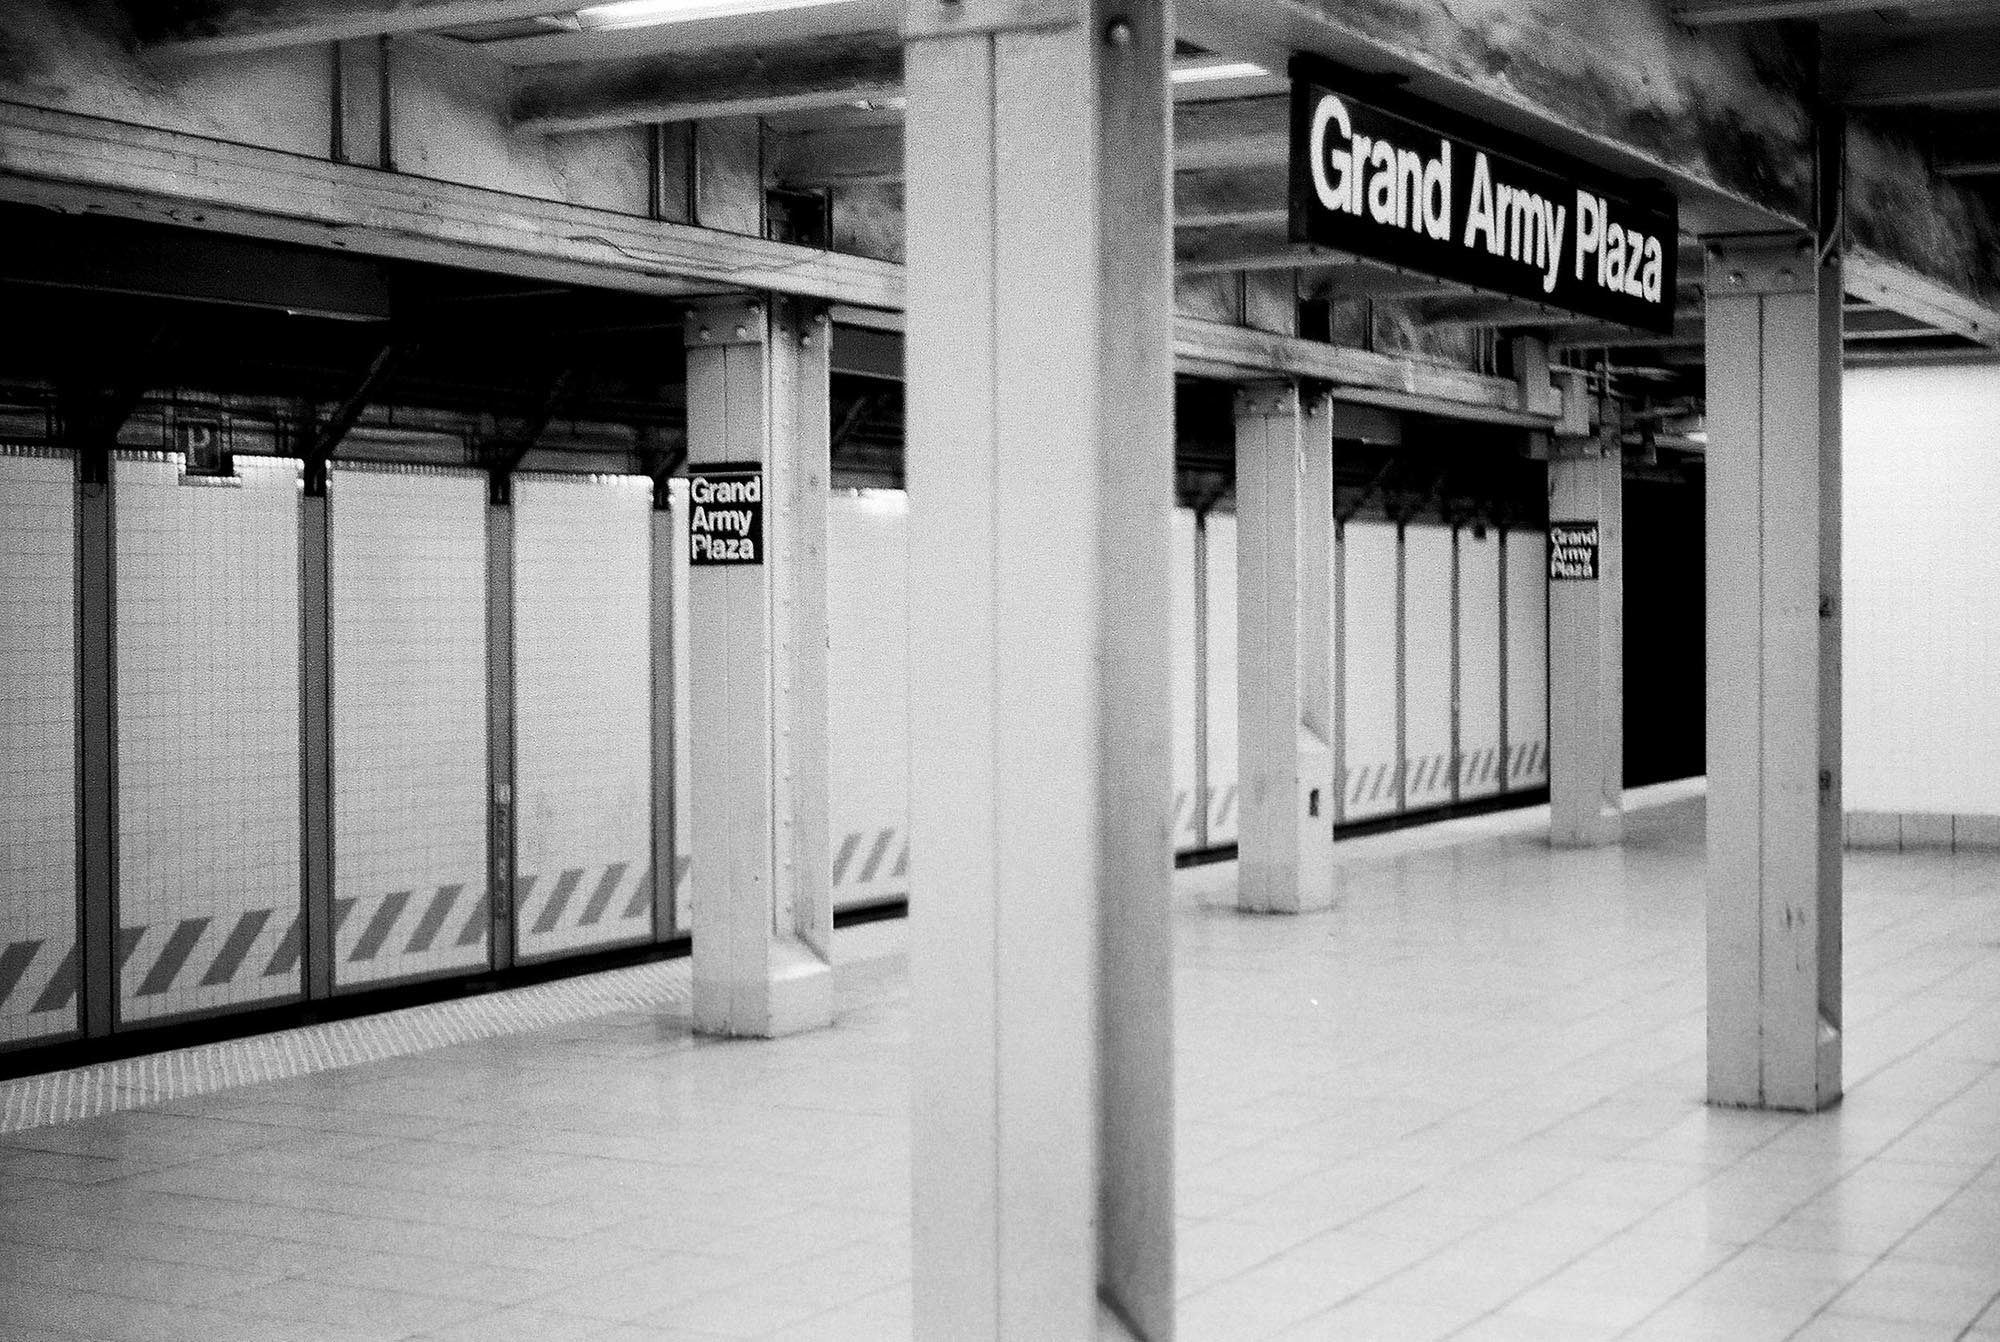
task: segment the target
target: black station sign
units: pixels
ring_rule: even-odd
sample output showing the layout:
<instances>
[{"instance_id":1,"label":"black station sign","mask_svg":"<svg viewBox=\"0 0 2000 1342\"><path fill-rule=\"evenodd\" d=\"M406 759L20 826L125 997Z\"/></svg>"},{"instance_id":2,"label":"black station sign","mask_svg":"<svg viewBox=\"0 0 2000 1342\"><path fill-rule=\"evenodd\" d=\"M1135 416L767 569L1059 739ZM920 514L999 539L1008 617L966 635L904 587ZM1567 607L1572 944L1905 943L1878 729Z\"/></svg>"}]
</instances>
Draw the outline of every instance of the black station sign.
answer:
<instances>
[{"instance_id":1,"label":"black station sign","mask_svg":"<svg viewBox=\"0 0 2000 1342\"><path fill-rule=\"evenodd\" d=\"M1554 581L1596 581L1599 575L1599 524L1595 521L1550 521L1548 533L1549 555L1549 580Z\"/></svg>"},{"instance_id":2,"label":"black station sign","mask_svg":"<svg viewBox=\"0 0 2000 1342\"><path fill-rule=\"evenodd\" d=\"M1656 332L1672 332L1675 305L1678 211L1675 199L1495 132L1465 134L1458 115L1389 93L1399 111L1371 104L1342 87L1341 74L1302 56L1292 62L1290 233L1292 242L1313 244L1562 309Z\"/></svg>"},{"instance_id":3,"label":"black station sign","mask_svg":"<svg viewBox=\"0 0 2000 1342\"><path fill-rule=\"evenodd\" d=\"M761 463L705 463L689 467L689 561L691 566L761 565L764 561L764 480Z\"/></svg>"}]
</instances>

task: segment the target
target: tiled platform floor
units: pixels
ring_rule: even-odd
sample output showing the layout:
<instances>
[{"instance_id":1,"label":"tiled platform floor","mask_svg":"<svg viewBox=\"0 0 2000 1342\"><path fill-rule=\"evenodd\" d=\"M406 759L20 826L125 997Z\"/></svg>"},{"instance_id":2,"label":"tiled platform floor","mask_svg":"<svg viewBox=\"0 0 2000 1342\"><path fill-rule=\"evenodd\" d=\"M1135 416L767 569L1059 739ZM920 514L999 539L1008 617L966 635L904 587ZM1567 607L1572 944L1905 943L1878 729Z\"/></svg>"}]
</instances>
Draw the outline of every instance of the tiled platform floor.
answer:
<instances>
[{"instance_id":1,"label":"tiled platform floor","mask_svg":"<svg viewBox=\"0 0 2000 1342\"><path fill-rule=\"evenodd\" d=\"M1687 805L1641 814L1622 850L1555 854L1532 835L1533 814L1345 845L1345 891L1331 915L1248 919L1229 911L1233 867L1184 873L1178 920L1182 1336L1190 1342L1230 1339L2000 1339L2000 854L1849 856L1846 1103L1816 1118L1715 1111L1702 1106L1701 823ZM904 963L891 925L848 933L837 1029L780 1043L695 1042L682 1010L633 1011L0 1138L0 1342L31 1338L205 1339L891 1339L908 1336Z\"/></svg>"}]
</instances>

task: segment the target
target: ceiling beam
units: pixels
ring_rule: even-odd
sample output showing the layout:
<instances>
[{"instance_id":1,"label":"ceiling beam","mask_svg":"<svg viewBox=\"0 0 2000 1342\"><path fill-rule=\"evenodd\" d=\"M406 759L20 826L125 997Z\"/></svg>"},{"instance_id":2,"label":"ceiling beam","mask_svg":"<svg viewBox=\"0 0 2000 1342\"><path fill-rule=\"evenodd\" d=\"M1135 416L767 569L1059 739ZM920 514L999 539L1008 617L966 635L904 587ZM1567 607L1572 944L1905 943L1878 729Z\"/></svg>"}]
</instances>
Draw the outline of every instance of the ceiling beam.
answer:
<instances>
[{"instance_id":1,"label":"ceiling beam","mask_svg":"<svg viewBox=\"0 0 2000 1342\"><path fill-rule=\"evenodd\" d=\"M1846 292L1890 311L1905 315L1942 331L2000 349L2000 309L1967 297L1938 282L1856 247L1850 247L1844 263Z\"/></svg>"},{"instance_id":2,"label":"ceiling beam","mask_svg":"<svg viewBox=\"0 0 2000 1342\"><path fill-rule=\"evenodd\" d=\"M1281 95L1177 106L1174 121L1174 165L1176 172L1188 172L1283 166L1290 158L1289 99Z\"/></svg>"},{"instance_id":3,"label":"ceiling beam","mask_svg":"<svg viewBox=\"0 0 2000 1342\"><path fill-rule=\"evenodd\" d=\"M1565 326L1556 331L1550 343L1551 350L1583 350L1609 348L1644 348L1648 349L1705 348L1705 312L1698 307L1691 311L1684 310L1676 317L1674 329L1670 334L1643 332L1631 327L1608 323Z\"/></svg>"},{"instance_id":4,"label":"ceiling beam","mask_svg":"<svg viewBox=\"0 0 2000 1342\"><path fill-rule=\"evenodd\" d=\"M1289 242L1282 230L1250 227L1219 227L1176 232L1175 274L1186 277L1225 272L1303 269L1346 259L1344 255L1319 246Z\"/></svg>"},{"instance_id":5,"label":"ceiling beam","mask_svg":"<svg viewBox=\"0 0 2000 1342\"><path fill-rule=\"evenodd\" d=\"M538 68L520 78L510 107L515 126L522 131L549 134L596 130L619 126L835 108L861 102L880 102L901 93L903 46L897 33L878 32L825 38L811 44L745 47L654 55L628 60Z\"/></svg>"},{"instance_id":6,"label":"ceiling beam","mask_svg":"<svg viewBox=\"0 0 2000 1342\"><path fill-rule=\"evenodd\" d=\"M1283 229L1288 224L1289 214L1285 208L1264 208L1201 210L1176 210L1173 221L1176 229L1195 230L1222 228L1247 228L1263 230Z\"/></svg>"},{"instance_id":7,"label":"ceiling beam","mask_svg":"<svg viewBox=\"0 0 2000 1342\"><path fill-rule=\"evenodd\" d=\"M1927 8L1963 7L1963 0L1900 0L1889 6L1881 0L1679 0L1671 7L1676 20L1691 26L1734 24L1784 19L1819 19L1874 12L1886 8L1920 11Z\"/></svg>"},{"instance_id":8,"label":"ceiling beam","mask_svg":"<svg viewBox=\"0 0 2000 1342\"><path fill-rule=\"evenodd\" d=\"M1225 209L1238 202L1248 208L1281 208L1287 195L1283 167L1288 162L1289 136L1285 98L1255 98L1221 103L1187 102L1176 105L1174 139L1177 200L1205 209ZM771 140L771 167L778 184L804 188L904 181L903 128L893 123L781 132Z\"/></svg>"},{"instance_id":9,"label":"ceiling beam","mask_svg":"<svg viewBox=\"0 0 2000 1342\"><path fill-rule=\"evenodd\" d=\"M1922 105L1934 108L2000 107L2000 29L1989 31L1948 33L1887 47L1873 45L1851 48L1843 54L1834 77L1841 101L1852 106Z\"/></svg>"},{"instance_id":10,"label":"ceiling beam","mask_svg":"<svg viewBox=\"0 0 2000 1342\"><path fill-rule=\"evenodd\" d=\"M222 55L488 23L524 20L576 8L559 0L199 0L170 6L127 0L127 7L139 36L153 54L180 56Z\"/></svg>"},{"instance_id":11,"label":"ceiling beam","mask_svg":"<svg viewBox=\"0 0 2000 1342\"><path fill-rule=\"evenodd\" d=\"M602 30L552 28L529 35L481 41L480 52L512 66L558 65L602 58L610 40L621 58L743 46L752 43L781 44L812 41L845 34L897 29L902 20L903 0L837 0L831 3L683 20L606 32ZM573 8L582 0L572 0L566 8Z\"/></svg>"},{"instance_id":12,"label":"ceiling beam","mask_svg":"<svg viewBox=\"0 0 2000 1342\"><path fill-rule=\"evenodd\" d=\"M860 126L840 126L796 132L780 132L769 137L769 168L775 185L808 188L887 184L904 180L903 132L901 125L879 124Z\"/></svg>"},{"instance_id":13,"label":"ceiling beam","mask_svg":"<svg viewBox=\"0 0 2000 1342\"><path fill-rule=\"evenodd\" d=\"M63 111L0 102L0 198L72 212L92 212L345 250L351 254L416 260L552 282L668 295L700 295L760 289L875 307L900 307L904 286L901 267L865 258L684 225L623 217L611 212L431 179L422 179Z\"/></svg>"}]
</instances>

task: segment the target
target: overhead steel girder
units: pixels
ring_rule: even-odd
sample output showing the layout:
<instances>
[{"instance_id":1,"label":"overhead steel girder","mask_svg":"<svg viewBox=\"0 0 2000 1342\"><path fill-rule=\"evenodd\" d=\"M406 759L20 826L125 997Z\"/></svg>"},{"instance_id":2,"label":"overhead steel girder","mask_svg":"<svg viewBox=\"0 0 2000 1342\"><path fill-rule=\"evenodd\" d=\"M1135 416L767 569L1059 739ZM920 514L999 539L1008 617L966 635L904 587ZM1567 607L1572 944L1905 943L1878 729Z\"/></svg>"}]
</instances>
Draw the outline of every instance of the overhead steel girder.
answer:
<instances>
[{"instance_id":1,"label":"overhead steel girder","mask_svg":"<svg viewBox=\"0 0 2000 1342\"><path fill-rule=\"evenodd\" d=\"M1848 52L1838 61L1831 80L1841 101L1852 106L1919 105L1951 109L2000 107L2000 29L1978 32L1941 33L1891 46L1872 45Z\"/></svg>"},{"instance_id":2,"label":"overhead steel girder","mask_svg":"<svg viewBox=\"0 0 2000 1342\"><path fill-rule=\"evenodd\" d=\"M169 6L130 0L127 6L139 36L156 54L206 56L290 47L390 34L422 32L478 24L531 19L564 9L548 0L282 0L218 0Z\"/></svg>"},{"instance_id":3,"label":"overhead steel girder","mask_svg":"<svg viewBox=\"0 0 2000 1342\"><path fill-rule=\"evenodd\" d=\"M510 109L517 130L533 133L565 133L644 123L661 123L829 108L887 99L901 93L903 43L893 31L827 37L807 46L759 46L660 54L624 60L586 62L539 68L521 80Z\"/></svg>"},{"instance_id":4,"label":"overhead steel girder","mask_svg":"<svg viewBox=\"0 0 2000 1342\"><path fill-rule=\"evenodd\" d=\"M1818 19L1873 12L1885 8L1880 0L1681 0L1673 6L1673 15L1680 22L1694 26L1722 25L1785 19ZM1893 8L1909 10L1943 9L1962 4L1962 0L1900 0Z\"/></svg>"},{"instance_id":5,"label":"overhead steel girder","mask_svg":"<svg viewBox=\"0 0 2000 1342\"><path fill-rule=\"evenodd\" d=\"M432 179L416 180L353 165L325 163L287 153L53 110L0 103L0 199L321 246L570 283L676 296L758 289L878 307L902 305L902 270L891 263L679 224L658 222Z\"/></svg>"}]
</instances>

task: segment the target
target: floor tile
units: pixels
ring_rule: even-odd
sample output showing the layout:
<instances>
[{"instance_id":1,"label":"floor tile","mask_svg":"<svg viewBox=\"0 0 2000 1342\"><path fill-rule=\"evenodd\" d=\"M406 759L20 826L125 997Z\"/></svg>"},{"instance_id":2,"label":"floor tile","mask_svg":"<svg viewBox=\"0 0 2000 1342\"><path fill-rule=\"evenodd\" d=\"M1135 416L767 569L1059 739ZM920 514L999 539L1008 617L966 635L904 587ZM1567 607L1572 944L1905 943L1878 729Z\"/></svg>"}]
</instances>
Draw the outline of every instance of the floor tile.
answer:
<instances>
[{"instance_id":1,"label":"floor tile","mask_svg":"<svg viewBox=\"0 0 2000 1342\"><path fill-rule=\"evenodd\" d=\"M1342 843L1340 906L1299 919L1238 917L1230 864L1177 876L1177 1287L1186 1342L1367 1339L1886 1342L1955 1336L2000 1341L2000 855L1873 855L1848 862L1848 1096L1818 1116L1711 1109L1704 1104L1703 850L1699 807L1633 812L1623 850L1553 851L1516 815ZM0 1138L0 1342L47 1337L222 1342L462 1340L899 1342L910 1337L906 929L889 923L837 971L841 1029L764 1044L697 1039L683 1010L632 1010Z\"/></svg>"}]
</instances>

